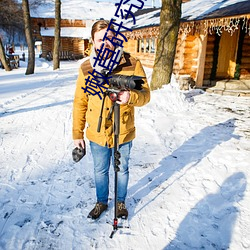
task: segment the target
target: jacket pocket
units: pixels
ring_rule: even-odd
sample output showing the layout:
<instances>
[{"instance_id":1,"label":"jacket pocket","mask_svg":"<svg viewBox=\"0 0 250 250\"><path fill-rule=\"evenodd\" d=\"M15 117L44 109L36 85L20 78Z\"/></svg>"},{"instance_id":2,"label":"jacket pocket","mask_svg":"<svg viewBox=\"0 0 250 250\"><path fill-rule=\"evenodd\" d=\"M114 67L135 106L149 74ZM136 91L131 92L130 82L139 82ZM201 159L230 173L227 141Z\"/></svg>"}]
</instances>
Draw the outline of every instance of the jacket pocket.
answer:
<instances>
[{"instance_id":1,"label":"jacket pocket","mask_svg":"<svg viewBox=\"0 0 250 250\"><path fill-rule=\"evenodd\" d=\"M120 125L120 133L123 134L128 132L134 129L134 109L130 107L126 107L122 109L121 108Z\"/></svg>"}]
</instances>

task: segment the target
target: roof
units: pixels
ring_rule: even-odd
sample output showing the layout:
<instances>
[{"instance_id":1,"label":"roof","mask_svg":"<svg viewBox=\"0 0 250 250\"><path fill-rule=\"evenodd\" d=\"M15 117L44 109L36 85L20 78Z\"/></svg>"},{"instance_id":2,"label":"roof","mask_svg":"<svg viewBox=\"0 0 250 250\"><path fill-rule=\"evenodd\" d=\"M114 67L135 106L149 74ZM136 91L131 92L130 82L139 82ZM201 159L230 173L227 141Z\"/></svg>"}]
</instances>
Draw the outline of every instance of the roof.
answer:
<instances>
[{"instance_id":1,"label":"roof","mask_svg":"<svg viewBox=\"0 0 250 250\"><path fill-rule=\"evenodd\" d=\"M61 30L61 37L70 37L74 38L89 39L90 37L91 32L91 28L77 27L62 27ZM41 28L41 35L43 36L47 36L54 37L54 33L55 29L53 28L45 28L47 29Z\"/></svg>"},{"instance_id":2,"label":"roof","mask_svg":"<svg viewBox=\"0 0 250 250\"><path fill-rule=\"evenodd\" d=\"M124 22L124 26L129 28L136 29L144 27L157 26L159 25L160 21L160 8L154 8L156 9L151 9L147 12L146 10L144 13L145 14L138 15L138 13L135 14L136 22L136 24L133 24L133 22L132 18L131 18Z\"/></svg>"},{"instance_id":3,"label":"roof","mask_svg":"<svg viewBox=\"0 0 250 250\"><path fill-rule=\"evenodd\" d=\"M98 19L102 18L110 20L114 15L116 11L116 7L114 3L103 2L99 3L92 0L61 0L61 19L82 20L91 20ZM55 18L55 3L50 0L46 0L45 3L39 6L35 9L31 9L30 12L31 17L48 18Z\"/></svg>"},{"instance_id":4,"label":"roof","mask_svg":"<svg viewBox=\"0 0 250 250\"><path fill-rule=\"evenodd\" d=\"M218 9L206 15L206 18L215 18L229 16L236 16L246 14L250 14L250 1L244 1L246 2L242 2L236 3L232 5Z\"/></svg>"},{"instance_id":5,"label":"roof","mask_svg":"<svg viewBox=\"0 0 250 250\"><path fill-rule=\"evenodd\" d=\"M191 1L183 4L182 7L182 18L181 16L182 21L194 21L199 20L216 18L247 14L250 14L250 1L248 0L195 0L191 0Z\"/></svg>"},{"instance_id":6,"label":"roof","mask_svg":"<svg viewBox=\"0 0 250 250\"><path fill-rule=\"evenodd\" d=\"M195 21L224 17L248 14L250 14L250 0L192 0L182 4L182 13L181 20L182 22ZM161 8L148 8L135 12L136 24L133 24L132 18L128 19L127 22L124 22L124 26L133 29L137 29L145 27L156 26L160 25L160 14Z\"/></svg>"}]
</instances>

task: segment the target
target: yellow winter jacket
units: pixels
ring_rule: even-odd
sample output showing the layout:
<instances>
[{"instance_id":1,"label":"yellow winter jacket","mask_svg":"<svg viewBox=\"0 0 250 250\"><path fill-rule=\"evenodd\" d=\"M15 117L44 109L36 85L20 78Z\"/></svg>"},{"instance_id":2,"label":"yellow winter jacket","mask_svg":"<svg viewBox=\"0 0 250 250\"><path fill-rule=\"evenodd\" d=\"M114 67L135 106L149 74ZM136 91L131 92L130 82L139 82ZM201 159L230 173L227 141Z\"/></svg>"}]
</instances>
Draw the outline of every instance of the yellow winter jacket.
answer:
<instances>
[{"instance_id":1,"label":"yellow winter jacket","mask_svg":"<svg viewBox=\"0 0 250 250\"><path fill-rule=\"evenodd\" d=\"M109 148L114 147L113 123L114 115L113 113L111 121L107 119L112 103L112 101L106 96L102 117L101 128L99 134L97 131L98 123L101 109L102 101L98 95L93 95L83 90L82 87L86 89L85 80L88 76L88 71L92 72L93 70L90 64L89 60L86 60L80 67L77 81L73 106L73 140L84 138L84 129L87 122L86 136L89 140L103 146L107 145ZM144 84L142 86L142 90L130 90L130 98L128 103L124 105L120 105L120 125L119 144L131 141L135 138L134 111L134 106L142 106L148 103L150 99L150 90L147 81L146 76L140 61L135 59L127 53L124 53L119 64L112 74L130 75L134 75L143 77Z\"/></svg>"}]
</instances>

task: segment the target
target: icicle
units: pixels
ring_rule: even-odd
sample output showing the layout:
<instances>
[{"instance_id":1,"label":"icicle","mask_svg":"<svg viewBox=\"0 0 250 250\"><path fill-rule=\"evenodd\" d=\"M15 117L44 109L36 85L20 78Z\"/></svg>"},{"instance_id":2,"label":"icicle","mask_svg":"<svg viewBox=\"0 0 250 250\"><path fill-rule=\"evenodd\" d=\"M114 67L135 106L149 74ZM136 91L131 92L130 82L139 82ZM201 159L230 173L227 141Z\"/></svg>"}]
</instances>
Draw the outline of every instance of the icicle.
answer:
<instances>
[{"instance_id":1,"label":"icicle","mask_svg":"<svg viewBox=\"0 0 250 250\"><path fill-rule=\"evenodd\" d=\"M233 35L235 31L239 29L240 20L243 19L243 24L242 29L244 28L246 33L250 35L250 25L249 18L246 16L240 16L242 17L221 18L206 20L205 20L198 22L189 22L181 23L180 25L179 34L183 33L187 35L191 32L197 32L199 33L203 31L203 32L205 36L208 34L213 34L213 32L217 32L215 33L220 36L221 35L223 31L225 31L229 32L231 36Z\"/></svg>"}]
</instances>

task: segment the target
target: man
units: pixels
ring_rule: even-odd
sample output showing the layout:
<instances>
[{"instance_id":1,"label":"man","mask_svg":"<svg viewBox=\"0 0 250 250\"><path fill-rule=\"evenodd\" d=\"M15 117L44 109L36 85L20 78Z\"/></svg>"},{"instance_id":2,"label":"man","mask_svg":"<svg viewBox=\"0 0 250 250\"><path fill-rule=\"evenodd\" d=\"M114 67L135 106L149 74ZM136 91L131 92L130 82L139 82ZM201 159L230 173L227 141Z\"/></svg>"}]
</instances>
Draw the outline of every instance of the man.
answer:
<instances>
[{"instance_id":1,"label":"man","mask_svg":"<svg viewBox=\"0 0 250 250\"><path fill-rule=\"evenodd\" d=\"M119 151L121 154L118 176L117 213L118 218L127 218L128 214L125 204L125 199L127 194L128 178L129 177L128 164L132 142L135 137L134 116L134 106L142 106L149 102L150 98L150 92L144 71L140 62L132 57L128 53L124 53L121 46L115 46L111 41L115 34L114 25L109 26L109 22L104 20L100 20L93 24L91 34L93 43L93 47L90 59L86 61L81 65L77 82L73 107L73 138L75 146L80 147L85 147L84 135L83 131L87 122L86 136L90 142L90 146L93 157L97 202L95 206L89 213L88 218L97 219L108 207L109 183L109 173L110 163L113 158L114 146L113 121L114 115L112 112L112 102L109 97L105 98L103 113L104 118L101 124L100 132L97 132L98 123L102 104L103 94L104 87L108 88L108 84L102 85L98 85L99 91L93 92L93 81L92 88L88 85L93 73L100 78L100 73L104 73L104 68L97 63L95 59L104 57L107 63L112 59L112 54L106 51L111 51L117 53L119 60L117 64L112 66L112 74L131 75L142 76L144 82L142 86L142 90L136 90L136 89L120 91L116 102L120 105L120 120ZM111 119L107 118L111 116Z\"/></svg>"}]
</instances>

